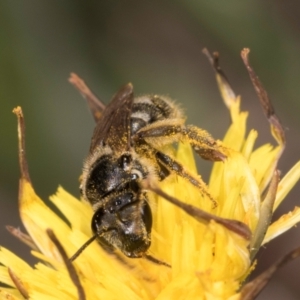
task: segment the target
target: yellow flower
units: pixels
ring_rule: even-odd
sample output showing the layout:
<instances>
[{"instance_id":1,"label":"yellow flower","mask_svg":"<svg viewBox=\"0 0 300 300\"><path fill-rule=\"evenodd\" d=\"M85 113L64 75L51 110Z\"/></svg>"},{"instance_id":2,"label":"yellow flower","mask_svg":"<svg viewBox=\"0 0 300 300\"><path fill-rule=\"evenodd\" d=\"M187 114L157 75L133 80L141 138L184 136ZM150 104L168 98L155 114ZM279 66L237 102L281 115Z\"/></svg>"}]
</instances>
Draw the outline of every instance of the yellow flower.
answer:
<instances>
[{"instance_id":1,"label":"yellow flower","mask_svg":"<svg viewBox=\"0 0 300 300\"><path fill-rule=\"evenodd\" d=\"M218 203L216 207L183 179L174 175L161 182L160 189L171 196L221 218L240 221L249 227L252 233L250 240L230 228L231 223L227 226L213 218L208 221L195 218L164 199L150 192L153 215L152 244L150 250L150 255L172 266L160 265L144 259L132 259L125 257L121 260L105 251L95 242L89 245L72 264L65 258L72 256L92 235L90 225L93 212L89 204L78 200L60 187L55 195L50 197L51 202L64 214L69 224L48 208L36 194L32 186L25 157L23 114L20 108L15 109L19 123L19 151L21 171L19 202L21 219L30 237L15 229L10 229L14 234L33 248L32 254L41 261L32 267L5 248L0 247L0 282L7 286L0 288L0 299L66 299L214 299L251 299L257 295L255 289L261 281L242 286L244 281L254 268L254 258L258 248L292 227L300 221L300 211L298 207L281 217L270 225L272 214L300 178L300 161L279 182L279 175L276 169L278 160L285 146L284 136L280 125L267 98L263 99L273 134L278 146L264 145L254 150L254 144L258 133L253 129L246 135L246 122L248 114L240 111L240 98L235 96L217 64L217 59L210 58L215 68L220 89L225 103L230 111L232 123L222 143L228 147L228 158L223 162L218 162L214 164L209 183L209 191ZM190 145L179 144L175 156L190 172L197 173ZM252 70L246 59L247 54L244 50L243 58L255 87L262 87L251 74ZM261 89L259 96L263 94Z\"/></svg>"}]
</instances>

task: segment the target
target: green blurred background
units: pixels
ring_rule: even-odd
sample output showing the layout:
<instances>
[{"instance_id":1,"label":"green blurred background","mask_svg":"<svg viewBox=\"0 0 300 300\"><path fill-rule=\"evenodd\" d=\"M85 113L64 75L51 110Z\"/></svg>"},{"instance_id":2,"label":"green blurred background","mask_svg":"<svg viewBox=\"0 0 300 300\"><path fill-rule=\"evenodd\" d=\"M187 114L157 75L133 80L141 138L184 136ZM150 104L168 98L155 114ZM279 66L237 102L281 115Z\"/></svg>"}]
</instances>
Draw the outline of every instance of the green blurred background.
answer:
<instances>
[{"instance_id":1,"label":"green blurred background","mask_svg":"<svg viewBox=\"0 0 300 300\"><path fill-rule=\"evenodd\" d=\"M167 94L182 104L188 116L188 122L206 129L217 138L222 138L229 123L228 113L221 101L210 65L200 51L205 47L221 53L221 64L237 94L243 95L242 108L250 111L249 125L260 130L258 145L268 141L273 143L268 126L240 57L240 51L244 46L251 49L250 59L271 97L276 110L286 130L288 145L279 166L284 175L299 158L300 98L300 66L299 62L300 42L300 2L295 0L285 1L234 0L228 1L204 0L178 1L174 0L80 1L76 0L28 1L17 1L1 0L0 5L0 149L0 244L13 249L26 259L30 257L29 251L6 232L4 225L8 224L22 228L17 209L18 180L19 174L17 152L16 118L11 112L15 106L21 105L25 114L27 130L27 154L32 180L39 195L44 199L55 192L59 184L78 197L78 180L83 160L87 154L94 123L85 103L67 80L70 72L77 72L103 100L108 101L111 96L121 85L130 81L134 84L136 94L150 93ZM300 261L287 266L279 272L258 299L300 299ZM300 229L293 230L269 244L259 255L258 273L285 253L300 244ZM282 206L279 213L286 212L299 203L299 184ZM199 161L199 170L207 180L211 163Z\"/></svg>"}]
</instances>

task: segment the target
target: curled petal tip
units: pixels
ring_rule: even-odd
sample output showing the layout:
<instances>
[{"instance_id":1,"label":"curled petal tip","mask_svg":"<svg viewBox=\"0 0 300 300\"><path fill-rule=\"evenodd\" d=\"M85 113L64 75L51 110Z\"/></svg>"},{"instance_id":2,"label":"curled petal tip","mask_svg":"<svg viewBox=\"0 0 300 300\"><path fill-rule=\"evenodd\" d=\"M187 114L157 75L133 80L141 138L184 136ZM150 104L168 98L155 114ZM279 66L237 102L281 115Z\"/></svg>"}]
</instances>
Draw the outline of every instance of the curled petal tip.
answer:
<instances>
[{"instance_id":1,"label":"curled petal tip","mask_svg":"<svg viewBox=\"0 0 300 300\"><path fill-rule=\"evenodd\" d=\"M18 126L18 144L19 162L21 174L21 178L27 180L25 181L31 182L29 174L28 167L25 150L25 124L24 117L21 106L17 106L17 107L13 109L13 113L17 116Z\"/></svg>"}]
</instances>

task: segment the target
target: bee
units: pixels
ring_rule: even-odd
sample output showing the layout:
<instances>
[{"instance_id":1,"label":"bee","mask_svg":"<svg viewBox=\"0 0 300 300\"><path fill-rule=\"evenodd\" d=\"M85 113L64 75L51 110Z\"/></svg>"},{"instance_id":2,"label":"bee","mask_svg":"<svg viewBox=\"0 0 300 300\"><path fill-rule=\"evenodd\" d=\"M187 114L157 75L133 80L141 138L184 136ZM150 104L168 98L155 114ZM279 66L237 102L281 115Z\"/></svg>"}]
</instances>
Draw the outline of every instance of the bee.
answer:
<instances>
[{"instance_id":1,"label":"bee","mask_svg":"<svg viewBox=\"0 0 300 300\"><path fill-rule=\"evenodd\" d=\"M152 216L147 191L151 190L178 206L197 219L207 221L213 219L229 227L239 227L235 221L223 219L200 210L164 193L155 183L163 180L173 173L184 178L212 201L212 205L217 205L201 178L192 174L173 158L162 151L163 147L178 142L189 143L198 155L204 159L214 161L223 161L226 157L223 146L214 140L207 131L191 125L185 125L185 117L179 107L167 97L152 95L134 97L132 84L125 85L114 95L110 103L106 106L96 97L76 74L71 74L70 81L81 93L86 99L89 105L96 123L90 146L89 154L84 163L80 187L82 198L90 203L94 211L91 226L94 235L75 253L71 260L75 259L91 242L97 239L103 248L109 252L119 249L126 256L132 258L145 257L158 263L160 262L147 253L151 243Z\"/></svg>"}]
</instances>

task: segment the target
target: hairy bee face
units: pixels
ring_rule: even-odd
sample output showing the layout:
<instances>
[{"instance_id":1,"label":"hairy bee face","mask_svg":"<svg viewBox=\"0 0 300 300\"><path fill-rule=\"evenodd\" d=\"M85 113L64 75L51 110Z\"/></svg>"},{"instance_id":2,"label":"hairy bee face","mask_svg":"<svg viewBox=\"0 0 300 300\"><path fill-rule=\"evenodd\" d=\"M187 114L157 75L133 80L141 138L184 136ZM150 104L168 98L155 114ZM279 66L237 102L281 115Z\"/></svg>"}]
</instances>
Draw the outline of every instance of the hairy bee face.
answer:
<instances>
[{"instance_id":1,"label":"hairy bee face","mask_svg":"<svg viewBox=\"0 0 300 300\"><path fill-rule=\"evenodd\" d=\"M92 220L92 229L94 233L103 232L98 239L105 249L113 247L120 249L126 256L134 258L141 257L147 251L150 246L151 242L150 236L152 224L152 217L149 205L143 195L138 194L131 190L125 190L117 195L113 195L104 207L99 208L95 213Z\"/></svg>"}]
</instances>

